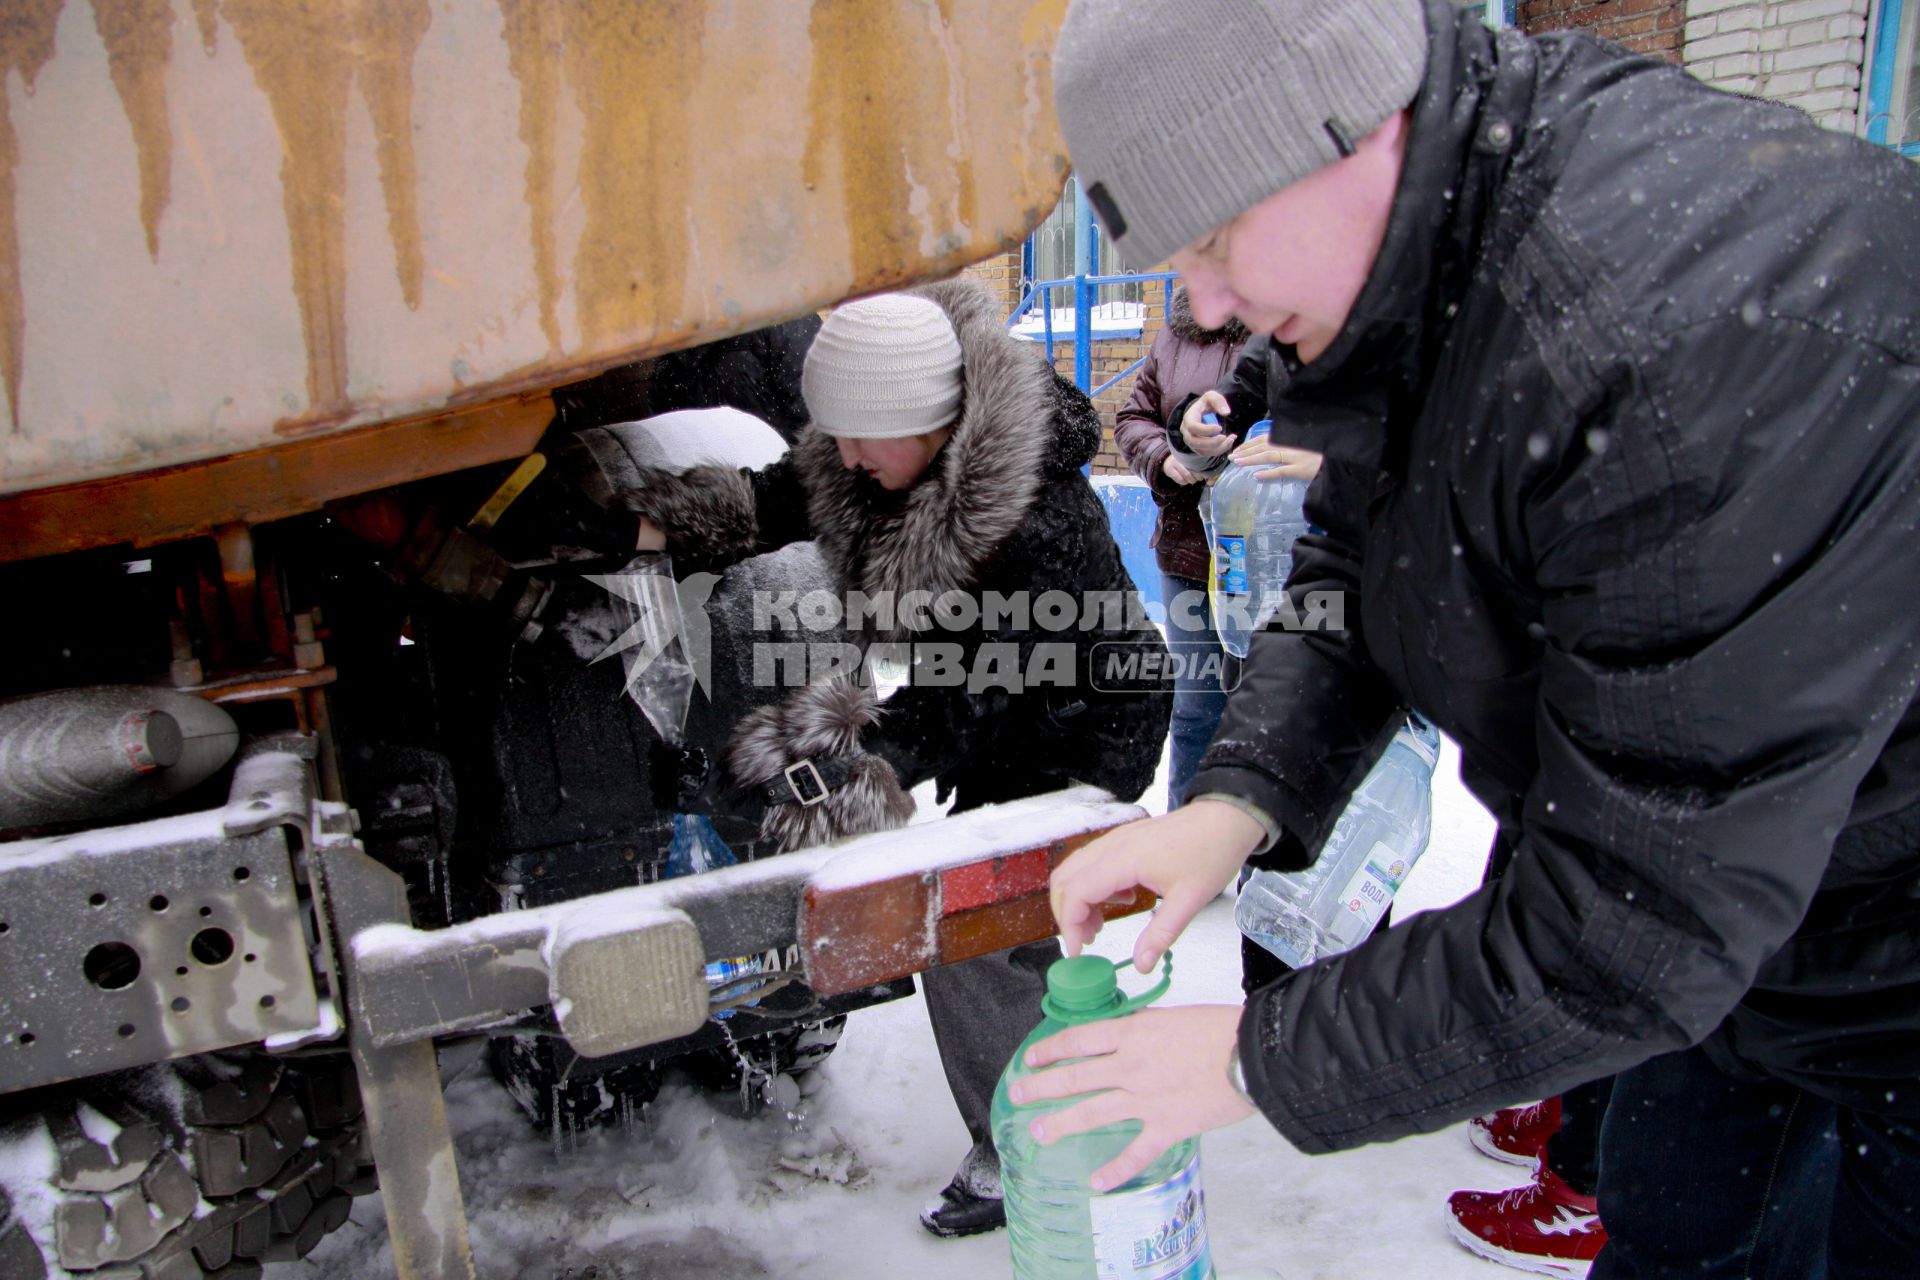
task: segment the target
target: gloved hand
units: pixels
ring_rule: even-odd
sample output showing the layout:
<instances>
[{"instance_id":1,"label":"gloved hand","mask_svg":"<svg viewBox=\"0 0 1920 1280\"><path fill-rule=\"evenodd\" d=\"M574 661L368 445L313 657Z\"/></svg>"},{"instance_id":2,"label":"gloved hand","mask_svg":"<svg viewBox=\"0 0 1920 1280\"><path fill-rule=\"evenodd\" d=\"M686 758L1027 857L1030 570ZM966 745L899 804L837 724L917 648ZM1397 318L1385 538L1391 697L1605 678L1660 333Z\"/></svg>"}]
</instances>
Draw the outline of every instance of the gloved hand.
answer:
<instances>
[{"instance_id":1,"label":"gloved hand","mask_svg":"<svg viewBox=\"0 0 1920 1280\"><path fill-rule=\"evenodd\" d=\"M649 468L641 471L639 485L620 494L618 501L629 511L663 530L677 559L713 565L730 563L753 552L758 528L752 483L736 468L704 464L678 473Z\"/></svg>"},{"instance_id":2,"label":"gloved hand","mask_svg":"<svg viewBox=\"0 0 1920 1280\"><path fill-rule=\"evenodd\" d=\"M892 829L905 825L915 808L890 764L861 748L860 732L877 724L882 711L871 691L844 681L831 681L798 689L783 702L751 713L742 722L728 748L728 769L734 784L759 791L767 803L760 834L783 851L820 844L839 837Z\"/></svg>"},{"instance_id":3,"label":"gloved hand","mask_svg":"<svg viewBox=\"0 0 1920 1280\"><path fill-rule=\"evenodd\" d=\"M665 455L650 445L644 422L557 432L542 447L549 456L549 468L594 507L606 513L646 517L666 532L677 561L696 560L715 568L751 554L758 533L752 482L735 466L703 465L683 469L660 465ZM623 549L632 549L633 529L629 525Z\"/></svg>"}]
</instances>

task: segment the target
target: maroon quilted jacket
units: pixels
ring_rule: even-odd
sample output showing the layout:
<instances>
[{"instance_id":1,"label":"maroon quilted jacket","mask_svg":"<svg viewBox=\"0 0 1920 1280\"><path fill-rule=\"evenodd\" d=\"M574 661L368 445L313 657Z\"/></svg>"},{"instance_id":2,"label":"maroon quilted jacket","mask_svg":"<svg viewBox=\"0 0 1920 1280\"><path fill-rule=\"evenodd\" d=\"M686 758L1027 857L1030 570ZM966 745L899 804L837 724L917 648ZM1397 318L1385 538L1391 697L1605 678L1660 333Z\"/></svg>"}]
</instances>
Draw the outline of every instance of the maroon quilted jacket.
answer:
<instances>
[{"instance_id":1,"label":"maroon quilted jacket","mask_svg":"<svg viewBox=\"0 0 1920 1280\"><path fill-rule=\"evenodd\" d=\"M1166 327L1157 336L1136 378L1131 396L1115 417L1115 440L1130 469L1148 483L1159 510L1152 542L1161 571L1200 581L1208 574L1208 552L1197 505L1206 492L1206 484L1178 485L1161 471L1169 450L1167 435L1168 418L1187 398L1223 383L1248 335L1236 320L1221 330L1204 330L1191 316L1185 287L1179 287L1171 299Z\"/></svg>"}]
</instances>

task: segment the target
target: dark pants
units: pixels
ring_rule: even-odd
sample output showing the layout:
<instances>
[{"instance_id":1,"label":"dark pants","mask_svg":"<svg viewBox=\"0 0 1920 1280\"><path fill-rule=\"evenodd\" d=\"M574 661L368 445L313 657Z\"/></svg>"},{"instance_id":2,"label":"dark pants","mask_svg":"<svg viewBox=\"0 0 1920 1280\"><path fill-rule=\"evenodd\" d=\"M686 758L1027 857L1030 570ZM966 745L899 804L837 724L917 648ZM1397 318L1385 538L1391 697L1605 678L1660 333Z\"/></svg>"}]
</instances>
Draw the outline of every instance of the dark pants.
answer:
<instances>
[{"instance_id":1,"label":"dark pants","mask_svg":"<svg viewBox=\"0 0 1920 1280\"><path fill-rule=\"evenodd\" d=\"M957 1107L974 1145L961 1167L963 1172L998 1169L991 1137L989 1109L997 1082L1018 1047L1043 1018L1040 1002L1046 990L1045 972L1062 954L1058 941L1052 938L927 971L920 978L940 1058ZM987 1191L989 1187L975 1184L974 1190Z\"/></svg>"},{"instance_id":2,"label":"dark pants","mask_svg":"<svg viewBox=\"0 0 1920 1280\"><path fill-rule=\"evenodd\" d=\"M1920 1275L1920 1123L1837 1106L1780 1081L1738 1079L1722 1071L1699 1048L1657 1057L1616 1077L1602 1130L1599 1212L1610 1238L1589 1279L1683 1276L1704 1280L1909 1280Z\"/></svg>"},{"instance_id":3,"label":"dark pants","mask_svg":"<svg viewBox=\"0 0 1920 1280\"><path fill-rule=\"evenodd\" d=\"M1607 1077L1566 1091L1561 1096L1561 1125L1547 1142L1545 1164L1574 1191L1583 1195L1595 1195L1600 1181L1600 1140L1603 1123L1613 1089L1614 1077Z\"/></svg>"},{"instance_id":4,"label":"dark pants","mask_svg":"<svg viewBox=\"0 0 1920 1280\"><path fill-rule=\"evenodd\" d=\"M1204 582L1162 572L1162 600L1166 610L1166 638L1177 663L1171 723L1168 780L1168 809L1177 809L1220 722L1227 700L1218 672L1224 670L1225 651L1221 648L1206 599ZM1183 608L1183 592L1199 596L1197 605L1189 594Z\"/></svg>"}]
</instances>

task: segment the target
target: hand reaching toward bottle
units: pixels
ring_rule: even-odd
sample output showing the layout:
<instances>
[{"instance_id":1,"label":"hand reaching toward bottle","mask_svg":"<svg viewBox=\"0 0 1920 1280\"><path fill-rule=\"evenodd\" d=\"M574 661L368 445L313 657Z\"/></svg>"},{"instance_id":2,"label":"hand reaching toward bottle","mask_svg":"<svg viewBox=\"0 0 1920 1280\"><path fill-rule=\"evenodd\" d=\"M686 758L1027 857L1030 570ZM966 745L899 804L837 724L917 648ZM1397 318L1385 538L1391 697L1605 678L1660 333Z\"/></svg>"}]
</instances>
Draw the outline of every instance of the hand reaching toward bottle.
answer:
<instances>
[{"instance_id":1,"label":"hand reaching toward bottle","mask_svg":"<svg viewBox=\"0 0 1920 1280\"><path fill-rule=\"evenodd\" d=\"M1205 1131L1229 1126L1258 1113L1228 1078L1228 1059L1236 1041L1242 1009L1232 1006L1196 1005L1145 1009L1124 1017L1105 1019L1074 1026L1033 1045L1026 1054L1026 1066L1036 1068L1068 1063L1013 1082L1009 1088L1010 1101L1020 1105L1090 1093L1081 1101L1032 1121L1030 1132L1043 1146L1087 1130L1128 1120L1141 1121L1142 1131L1118 1156L1094 1172L1090 1186L1103 1193L1136 1176L1173 1145Z\"/></svg>"}]
</instances>

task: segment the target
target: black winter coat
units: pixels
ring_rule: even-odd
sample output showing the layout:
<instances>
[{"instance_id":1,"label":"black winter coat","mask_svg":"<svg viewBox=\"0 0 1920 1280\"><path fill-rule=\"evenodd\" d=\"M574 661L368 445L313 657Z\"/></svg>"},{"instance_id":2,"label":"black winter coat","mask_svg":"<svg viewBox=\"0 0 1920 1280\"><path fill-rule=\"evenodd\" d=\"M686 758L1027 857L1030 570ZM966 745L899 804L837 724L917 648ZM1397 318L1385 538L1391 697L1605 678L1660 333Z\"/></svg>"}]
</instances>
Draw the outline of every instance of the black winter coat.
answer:
<instances>
[{"instance_id":1,"label":"black winter coat","mask_svg":"<svg viewBox=\"0 0 1920 1280\"><path fill-rule=\"evenodd\" d=\"M1328 534L1302 540L1290 589L1348 591L1345 632L1264 632L1191 792L1247 796L1289 833L1267 856L1283 867L1308 860L1405 704L1419 708L1462 746L1465 778L1517 846L1508 871L1451 909L1418 915L1350 952L1292 975L1252 998L1239 1034L1251 1090L1271 1122L1309 1153L1392 1139L1565 1088L1692 1044L1851 1106L1920 1116L1920 714L1920 544L1920 176L1908 161L1817 127L1795 110L1709 90L1680 70L1569 34L1530 40L1429 0L1435 41L1384 246L1345 331L1321 358L1303 367L1280 349L1272 414L1294 442L1331 455L1307 508ZM1267 369L1243 359L1231 398L1265 394Z\"/></svg>"},{"instance_id":2,"label":"black winter coat","mask_svg":"<svg viewBox=\"0 0 1920 1280\"><path fill-rule=\"evenodd\" d=\"M1010 689L988 678L969 686L925 686L925 668L883 703L883 721L864 743L891 764L907 788L937 776L942 798L952 790L959 810L1089 782L1129 802L1144 792L1158 765L1170 715L1170 682L1161 675L1127 677L1109 659L1129 650L1163 673L1166 647L1142 609L1112 536L1104 507L1081 471L1097 450L1102 426L1089 399L1005 333L990 294L971 282L953 281L919 290L946 308L965 356L965 402L953 435L919 481L903 494L890 494L841 464L834 438L809 428L786 459L753 475L758 550L813 537L842 584L872 595L909 591L1020 594L1035 605L1052 592L1071 601L1070 626L1055 631L1032 609L1024 626L1012 614L958 629L867 628L865 641L957 645L964 671L1042 676L1037 686Z\"/></svg>"}]
</instances>

